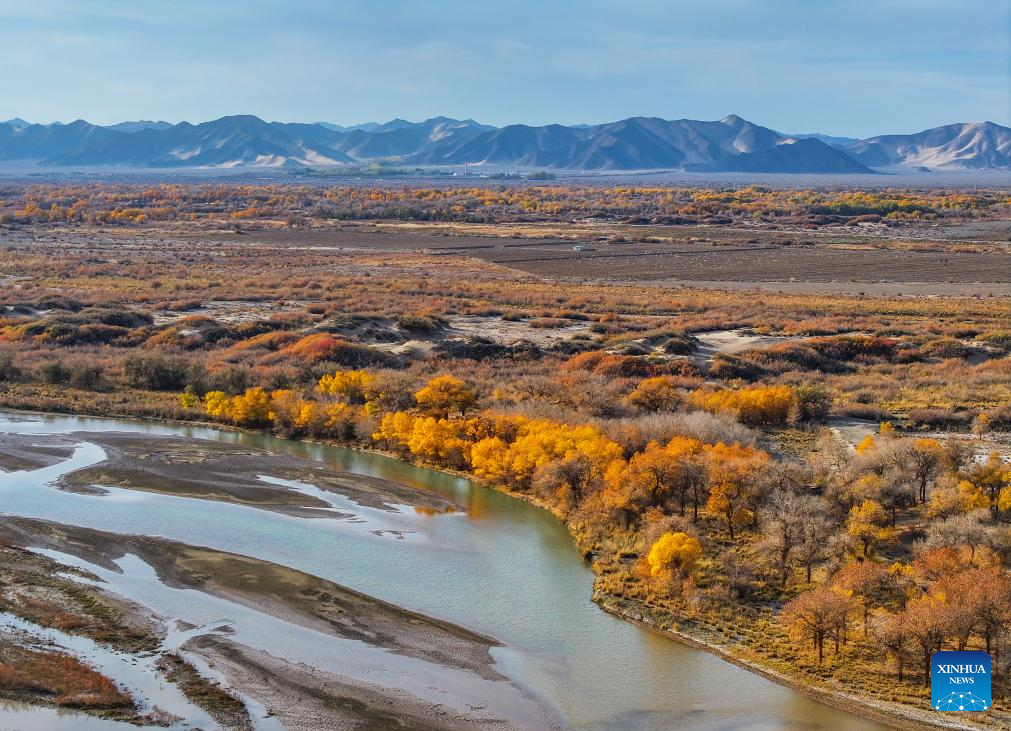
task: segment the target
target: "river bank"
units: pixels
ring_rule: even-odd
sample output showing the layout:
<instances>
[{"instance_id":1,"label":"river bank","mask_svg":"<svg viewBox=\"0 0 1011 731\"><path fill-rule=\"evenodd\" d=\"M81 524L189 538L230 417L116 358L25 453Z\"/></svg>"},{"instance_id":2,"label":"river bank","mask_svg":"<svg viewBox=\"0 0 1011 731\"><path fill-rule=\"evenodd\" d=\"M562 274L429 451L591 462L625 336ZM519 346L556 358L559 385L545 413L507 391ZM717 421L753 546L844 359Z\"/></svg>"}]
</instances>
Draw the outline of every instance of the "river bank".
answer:
<instances>
[{"instance_id":1,"label":"river bank","mask_svg":"<svg viewBox=\"0 0 1011 731\"><path fill-rule=\"evenodd\" d=\"M815 685L742 656L732 645L717 642L714 635L676 629L652 616L648 607L621 602L612 596L601 593L594 595L594 600L603 610L654 633L711 653L731 663L798 691L817 701L904 731L917 731L925 726L962 731L975 731L983 727L973 724L947 720L935 713L866 699L840 690Z\"/></svg>"},{"instance_id":2,"label":"river bank","mask_svg":"<svg viewBox=\"0 0 1011 731\"><path fill-rule=\"evenodd\" d=\"M738 657L734 657L732 653L713 642L707 642L693 639L689 644L719 656L775 682L798 690L825 702L830 702L827 697L819 697L815 689L802 681L791 678L768 668L763 668L760 663L751 662L745 663ZM852 703L842 707L850 713L855 713L875 720L884 721L893 726L902 726L905 718L900 714L891 714L881 715L881 709L874 706L873 701L858 699ZM692 638L671 633L667 633L670 637L684 641ZM533 502L528 495L519 495L507 492L512 497L521 497L528 502ZM634 616L623 616L627 620L635 620ZM445 474L454 474L447 470L440 470ZM377 453L376 449L362 453ZM254 434L243 429L242 433ZM585 584L580 591L585 592ZM461 475L472 480L468 475ZM600 603L599 597L594 598ZM649 629L655 630L656 626ZM948 725L953 728L958 726Z\"/></svg>"}]
</instances>

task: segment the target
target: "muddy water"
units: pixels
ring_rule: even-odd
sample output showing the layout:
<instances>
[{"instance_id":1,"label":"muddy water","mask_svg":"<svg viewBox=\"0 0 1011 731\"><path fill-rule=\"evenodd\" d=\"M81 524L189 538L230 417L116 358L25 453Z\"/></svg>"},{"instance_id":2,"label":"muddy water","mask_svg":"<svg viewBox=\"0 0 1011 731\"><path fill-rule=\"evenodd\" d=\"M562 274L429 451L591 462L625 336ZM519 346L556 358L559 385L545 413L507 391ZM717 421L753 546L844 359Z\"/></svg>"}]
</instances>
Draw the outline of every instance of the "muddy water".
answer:
<instances>
[{"instance_id":1,"label":"muddy water","mask_svg":"<svg viewBox=\"0 0 1011 731\"><path fill-rule=\"evenodd\" d=\"M38 434L97 431L127 431L215 439L318 460L336 468L434 490L466 506L466 514L427 515L404 509L398 512L374 511L328 495L334 508L357 515L353 520L302 519L236 505L115 489L102 496L59 492L46 485L57 475L101 459L101 449L83 442L69 462L30 473L0 474L0 512L118 532L153 535L253 556L315 574L377 597L494 636L506 645L494 651L499 670L549 704L569 727L588 730L635 729L878 729L883 727L820 704L712 656L652 634L600 611L590 600L592 576L560 524L546 512L463 479L414 467L388 458L341 449L207 429L102 419L0 415L0 431ZM186 593L161 587L144 564L129 556L121 560L124 594L132 590L138 599L171 608L170 616L188 613L205 622L221 618L203 594L188 601ZM389 670L390 657L361 651L354 661L379 663L372 671L408 686L412 680ZM238 631L268 633L256 616L243 616ZM300 652L312 651L312 640L294 632Z\"/></svg>"}]
</instances>

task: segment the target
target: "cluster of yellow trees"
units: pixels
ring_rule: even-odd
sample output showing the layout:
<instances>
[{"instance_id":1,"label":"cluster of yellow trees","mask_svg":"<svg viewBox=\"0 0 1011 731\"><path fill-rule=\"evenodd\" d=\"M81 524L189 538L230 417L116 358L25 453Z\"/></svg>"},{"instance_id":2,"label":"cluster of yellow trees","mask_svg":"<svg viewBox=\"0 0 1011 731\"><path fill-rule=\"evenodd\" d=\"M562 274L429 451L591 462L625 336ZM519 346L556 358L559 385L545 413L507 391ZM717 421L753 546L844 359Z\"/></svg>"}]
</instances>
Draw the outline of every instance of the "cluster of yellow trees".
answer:
<instances>
[{"instance_id":1,"label":"cluster of yellow trees","mask_svg":"<svg viewBox=\"0 0 1011 731\"><path fill-rule=\"evenodd\" d=\"M937 214L944 211L970 212L1008 204L1007 197L999 192L950 193L946 191L883 190L871 192L778 190L762 186L728 190L635 186L594 187L590 186L543 186L412 188L407 187L369 188L356 187L209 185L105 186L37 185L23 187L7 199L0 199L0 223L9 220L21 223L79 221L105 223L139 224L149 220L191 220L197 218L231 220L284 218L293 212L323 215L323 210L338 211L343 218L382 218L387 211L412 212L430 218L464 219L487 210L504 221L526 213L545 217L570 216L689 216L726 215L744 217L816 214L855 215L875 214L894 218Z\"/></svg>"},{"instance_id":2,"label":"cluster of yellow trees","mask_svg":"<svg viewBox=\"0 0 1011 731\"><path fill-rule=\"evenodd\" d=\"M797 400L796 392L792 387L784 385L746 387L741 389L703 389L692 392L689 397L690 402L698 408L715 413L724 412L733 412L742 422L752 424L782 424L787 422L792 408L794 408Z\"/></svg>"},{"instance_id":3,"label":"cluster of yellow trees","mask_svg":"<svg viewBox=\"0 0 1011 731\"><path fill-rule=\"evenodd\" d=\"M202 405L205 413L216 420L250 428L273 426L288 434L296 436L326 436L346 440L355 438L357 426L378 410L383 394L379 388L376 375L360 369L340 371L322 376L315 388L318 398L306 398L300 393L290 389L266 390L260 387L247 388L243 394L231 396L221 391L209 391L203 396ZM201 400L192 394L184 394L180 400L184 407L191 408L201 404Z\"/></svg>"}]
</instances>

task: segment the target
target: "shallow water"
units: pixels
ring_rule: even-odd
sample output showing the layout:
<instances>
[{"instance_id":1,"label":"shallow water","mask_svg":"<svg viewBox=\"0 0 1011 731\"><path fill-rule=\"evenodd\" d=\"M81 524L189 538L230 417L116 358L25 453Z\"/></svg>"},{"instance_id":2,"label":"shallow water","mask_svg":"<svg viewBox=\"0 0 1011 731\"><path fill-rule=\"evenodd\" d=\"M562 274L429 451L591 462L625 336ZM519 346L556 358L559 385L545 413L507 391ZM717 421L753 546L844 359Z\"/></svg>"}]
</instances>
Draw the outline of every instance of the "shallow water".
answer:
<instances>
[{"instance_id":1,"label":"shallow water","mask_svg":"<svg viewBox=\"0 0 1011 731\"><path fill-rule=\"evenodd\" d=\"M0 701L0 731L137 731L138 727L132 724L90 717L73 711L31 706L24 704Z\"/></svg>"},{"instance_id":2,"label":"shallow water","mask_svg":"<svg viewBox=\"0 0 1011 731\"><path fill-rule=\"evenodd\" d=\"M230 639L295 663L301 663L359 681L402 690L418 698L464 711L470 706L479 704L527 719L530 728L537 728L541 718L532 707L524 713L524 704L531 706L516 689L504 681L488 681L473 674L393 653L388 650L289 623L274 616L198 590L171 587L164 584L151 566L136 556L128 554L115 562L120 571L113 571L57 551L36 549L41 553L68 565L85 569L99 577L112 592L145 606L156 608L161 616L192 625L193 629L172 629L165 643L166 650L184 650L187 639L200 634L220 634Z\"/></svg>"},{"instance_id":3,"label":"shallow water","mask_svg":"<svg viewBox=\"0 0 1011 731\"><path fill-rule=\"evenodd\" d=\"M157 653L128 653L115 651L103 646L88 638L63 632L53 628L45 628L5 612L0 612L0 627L10 628L30 635L40 648L67 651L107 677L115 679L119 686L130 693L142 715L159 709L183 720L173 728L213 728L215 724L208 714L188 701L177 686L167 681L155 666ZM4 716L0 710L0 720Z\"/></svg>"},{"instance_id":4,"label":"shallow water","mask_svg":"<svg viewBox=\"0 0 1011 731\"><path fill-rule=\"evenodd\" d=\"M45 519L109 531L153 535L252 556L309 572L371 595L494 636L506 645L493 651L501 670L554 708L571 728L594 730L629 729L879 729L884 727L825 706L706 653L642 630L599 610L590 600L592 575L563 528L548 512L462 479L368 453L204 428L64 416L0 416L0 431L41 434L86 431L126 431L216 439L319 460L331 467L434 490L466 506L466 514L426 515L405 510L377 515L346 500L331 502L343 512L355 511L357 520L297 518L243 506L116 489L103 496L65 493L43 485L72 465L64 464L31 473L0 474L0 512ZM95 458L94 445L82 445L71 460L74 470ZM409 532L405 540L392 533L374 534L392 527Z\"/></svg>"}]
</instances>

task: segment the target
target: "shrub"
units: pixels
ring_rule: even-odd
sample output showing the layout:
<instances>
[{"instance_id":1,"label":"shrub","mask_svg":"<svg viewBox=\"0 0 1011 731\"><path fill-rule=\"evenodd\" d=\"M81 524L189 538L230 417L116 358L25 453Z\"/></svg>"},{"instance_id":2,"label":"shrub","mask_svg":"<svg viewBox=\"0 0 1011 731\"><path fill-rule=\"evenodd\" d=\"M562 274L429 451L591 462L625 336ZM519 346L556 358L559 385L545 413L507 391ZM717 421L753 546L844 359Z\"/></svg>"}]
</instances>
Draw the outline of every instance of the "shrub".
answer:
<instances>
[{"instance_id":1,"label":"shrub","mask_svg":"<svg viewBox=\"0 0 1011 731\"><path fill-rule=\"evenodd\" d=\"M267 358L262 362L274 362L279 359L288 358L312 364L328 362L338 366L360 367L371 365L389 365L396 362L396 358L389 354L364 346L351 343L326 333L316 333L304 337Z\"/></svg>"},{"instance_id":2,"label":"shrub","mask_svg":"<svg viewBox=\"0 0 1011 731\"><path fill-rule=\"evenodd\" d=\"M404 330L414 332L435 332L445 327L447 323L445 319L437 315L431 314L424 315L420 314L402 314L397 317L397 325Z\"/></svg>"},{"instance_id":3,"label":"shrub","mask_svg":"<svg viewBox=\"0 0 1011 731\"><path fill-rule=\"evenodd\" d=\"M920 349L924 356L944 359L951 358L964 359L972 353L973 349L962 342L954 338L938 338L925 343Z\"/></svg>"},{"instance_id":4,"label":"shrub","mask_svg":"<svg viewBox=\"0 0 1011 731\"><path fill-rule=\"evenodd\" d=\"M189 373L189 364L182 359L153 355L149 356L131 355L124 360L123 367L125 377L129 385L136 388L159 391L182 390L186 384Z\"/></svg>"},{"instance_id":5,"label":"shrub","mask_svg":"<svg viewBox=\"0 0 1011 731\"><path fill-rule=\"evenodd\" d=\"M911 422L915 425L936 429L958 428L967 426L971 418L971 414L956 411L949 409L933 408L910 409L908 416Z\"/></svg>"},{"instance_id":6,"label":"shrub","mask_svg":"<svg viewBox=\"0 0 1011 731\"><path fill-rule=\"evenodd\" d=\"M14 381L20 378L21 372L19 368L15 365L13 352L6 350L0 350L0 381Z\"/></svg>"},{"instance_id":7,"label":"shrub","mask_svg":"<svg viewBox=\"0 0 1011 731\"><path fill-rule=\"evenodd\" d=\"M70 376L69 371L60 361L51 361L41 365L39 371L41 380L46 383L52 385L61 384L67 382Z\"/></svg>"}]
</instances>

